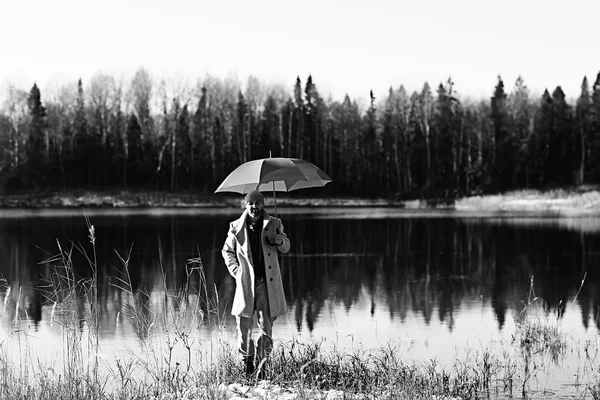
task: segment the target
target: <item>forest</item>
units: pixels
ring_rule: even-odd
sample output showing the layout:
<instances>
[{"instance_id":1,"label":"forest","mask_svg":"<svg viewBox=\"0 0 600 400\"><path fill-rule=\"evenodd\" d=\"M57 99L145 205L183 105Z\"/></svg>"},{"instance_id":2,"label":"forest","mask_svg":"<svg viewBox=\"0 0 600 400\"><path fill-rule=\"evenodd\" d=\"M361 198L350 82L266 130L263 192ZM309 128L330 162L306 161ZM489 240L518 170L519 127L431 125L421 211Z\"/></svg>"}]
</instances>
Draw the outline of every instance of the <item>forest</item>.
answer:
<instances>
[{"instance_id":1,"label":"forest","mask_svg":"<svg viewBox=\"0 0 600 400\"><path fill-rule=\"evenodd\" d=\"M376 96L371 90L369 102L363 105L346 95L342 102L321 96L311 75L303 82L299 76L289 89L282 85L265 85L252 75L243 87L235 75L221 79L209 75L195 83L158 81L141 67L130 80L99 73L84 85L83 80L42 92L35 82L29 91L8 84L0 115L0 192L36 191L105 190L114 189L212 193L222 180L241 163L254 159L280 156L306 159L321 168L334 180L328 187L328 194L402 199L419 198L452 198L527 188L543 188L600 183L600 72L591 88L585 76L577 99L569 102L560 86L534 99L521 76L508 89L500 76L490 84L490 98L475 100L461 98L451 78L433 88L426 81L420 90L410 93L401 85Z\"/></svg>"}]
</instances>

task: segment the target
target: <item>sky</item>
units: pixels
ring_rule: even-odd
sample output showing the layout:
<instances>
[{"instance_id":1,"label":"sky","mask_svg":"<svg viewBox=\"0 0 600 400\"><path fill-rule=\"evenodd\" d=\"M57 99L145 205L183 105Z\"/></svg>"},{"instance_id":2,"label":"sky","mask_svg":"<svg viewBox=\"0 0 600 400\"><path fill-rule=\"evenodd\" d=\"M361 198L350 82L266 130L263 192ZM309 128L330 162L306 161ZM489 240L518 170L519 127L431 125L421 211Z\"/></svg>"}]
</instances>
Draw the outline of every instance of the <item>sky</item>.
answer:
<instances>
[{"instance_id":1,"label":"sky","mask_svg":"<svg viewBox=\"0 0 600 400\"><path fill-rule=\"evenodd\" d=\"M370 89L378 97L385 96L389 88L403 85L408 91L419 90L426 81L434 88L451 77L458 95L477 99L491 97L499 74L509 92L520 74L534 96L561 86L569 99L578 97L584 75L593 84L600 69L600 52L597 41L600 7L599 0L453 0L343 0L305 0L301 2L278 0L128 0L24 0L16 1L0 0L0 92L9 83L28 90L35 81L45 95L43 89L82 78L84 83L97 73L129 77L142 66L156 78L189 78L193 82L209 74L222 78L234 72L243 84L251 74L262 82L283 84L291 91L298 75L304 84L310 74L321 96L341 101L346 93L353 99L368 99Z\"/></svg>"}]
</instances>

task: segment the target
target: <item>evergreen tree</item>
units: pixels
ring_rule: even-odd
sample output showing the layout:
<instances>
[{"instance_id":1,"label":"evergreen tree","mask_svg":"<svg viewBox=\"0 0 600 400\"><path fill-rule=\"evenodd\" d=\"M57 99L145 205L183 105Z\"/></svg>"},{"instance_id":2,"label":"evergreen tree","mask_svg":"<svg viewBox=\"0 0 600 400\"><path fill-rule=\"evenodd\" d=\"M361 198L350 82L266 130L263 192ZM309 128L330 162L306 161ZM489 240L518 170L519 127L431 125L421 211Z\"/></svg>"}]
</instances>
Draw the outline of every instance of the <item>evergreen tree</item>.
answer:
<instances>
[{"instance_id":1,"label":"evergreen tree","mask_svg":"<svg viewBox=\"0 0 600 400\"><path fill-rule=\"evenodd\" d=\"M370 105L364 119L364 129L360 143L359 153L361 162L360 167L361 174L358 175L359 184L362 188L361 195L372 196L381 189L381 162L377 140L377 133L376 124L377 118L376 114L375 97L372 90L370 92Z\"/></svg>"},{"instance_id":2,"label":"evergreen tree","mask_svg":"<svg viewBox=\"0 0 600 400\"><path fill-rule=\"evenodd\" d=\"M434 173L432 177L432 183L441 193L444 197L455 196L459 188L459 167L461 155L460 152L461 128L460 103L454 95L453 82L449 79L445 88L441 83L438 88L438 96L435 105L435 112L433 118L433 144L432 146L435 156L432 162Z\"/></svg>"},{"instance_id":3,"label":"evergreen tree","mask_svg":"<svg viewBox=\"0 0 600 400\"><path fill-rule=\"evenodd\" d=\"M561 185L573 183L573 174L577 163L575 153L571 108L566 102L565 95L560 86L553 91L552 98L552 127L550 131L550 136L548 144L548 158L546 166L547 175L550 183L556 183Z\"/></svg>"},{"instance_id":4,"label":"evergreen tree","mask_svg":"<svg viewBox=\"0 0 600 400\"><path fill-rule=\"evenodd\" d=\"M127 158L126 166L127 166L124 179L125 187L129 185L138 186L140 185L142 176L141 162L143 157L142 150L143 152L142 137L142 129L135 114L131 114L129 118L126 132L127 144L127 149L126 154Z\"/></svg>"},{"instance_id":5,"label":"evergreen tree","mask_svg":"<svg viewBox=\"0 0 600 400\"><path fill-rule=\"evenodd\" d=\"M46 175L46 166L48 159L48 153L46 111L41 101L41 93L35 82L29 94L28 102L28 106L31 119L26 149L27 153L28 167L26 173L26 183L36 189L38 189L45 185Z\"/></svg>"},{"instance_id":6,"label":"evergreen tree","mask_svg":"<svg viewBox=\"0 0 600 400\"><path fill-rule=\"evenodd\" d=\"M265 151L264 157L268 157L270 153L273 157L277 157L281 156L279 143L280 141L279 135L280 121L280 117L276 100L272 95L268 95L264 105L263 118L259 140L260 147Z\"/></svg>"},{"instance_id":7,"label":"evergreen tree","mask_svg":"<svg viewBox=\"0 0 600 400\"><path fill-rule=\"evenodd\" d=\"M494 136L493 127L490 120L491 111L489 102L482 100L471 106L471 114L473 121L472 130L473 128L472 138L472 142L470 146L470 152L472 159L471 163L470 176L472 191L478 193L486 192L492 188L492 163L494 147L493 142Z\"/></svg>"},{"instance_id":8,"label":"evergreen tree","mask_svg":"<svg viewBox=\"0 0 600 400\"><path fill-rule=\"evenodd\" d=\"M491 99L491 118L494 131L493 146L494 146L492 163L493 167L493 171L492 178L494 187L501 190L505 190L511 187L514 183L516 179L515 170L515 161L516 147L514 138L510 133L509 115L507 105L507 96L504 89L504 84L500 76L498 76L498 82L495 88L493 97Z\"/></svg>"},{"instance_id":9,"label":"evergreen tree","mask_svg":"<svg viewBox=\"0 0 600 400\"><path fill-rule=\"evenodd\" d=\"M394 164L396 168L400 192L401 195L411 193L413 189L413 183L411 165L412 147L415 135L415 127L411 118L412 104L410 99L404 87L402 85L396 92L395 96L396 112L396 116L395 120L398 125L398 130L394 140L393 151Z\"/></svg>"},{"instance_id":10,"label":"evergreen tree","mask_svg":"<svg viewBox=\"0 0 600 400\"><path fill-rule=\"evenodd\" d=\"M385 189L388 192L393 192L398 193L403 190L401 179L402 174L398 150L401 132L401 125L399 111L398 99L395 91L390 87L388 91L388 95L385 100L383 114L381 139L383 148L383 155L385 163L386 186Z\"/></svg>"},{"instance_id":11,"label":"evergreen tree","mask_svg":"<svg viewBox=\"0 0 600 400\"><path fill-rule=\"evenodd\" d=\"M316 89L313 83L311 74L307 79L304 94L305 92L304 113L304 121L303 152L302 150L303 157L310 161L315 163L317 162L316 151L317 110L314 101L315 99Z\"/></svg>"},{"instance_id":12,"label":"evergreen tree","mask_svg":"<svg viewBox=\"0 0 600 400\"><path fill-rule=\"evenodd\" d=\"M447 82L447 93L450 104L449 105L451 128L450 144L451 148L451 162L452 180L451 193L454 197L459 195L461 191L461 175L463 174L464 138L464 132L463 109L462 105L454 89L454 83L450 77Z\"/></svg>"},{"instance_id":13,"label":"evergreen tree","mask_svg":"<svg viewBox=\"0 0 600 400\"><path fill-rule=\"evenodd\" d=\"M528 163L532 178L532 183L535 187L547 184L549 180L547 169L549 158L549 143L553 127L553 101L547 89L545 90L541 98L540 107L536 113L534 125L534 132L532 137L528 142Z\"/></svg>"},{"instance_id":14,"label":"evergreen tree","mask_svg":"<svg viewBox=\"0 0 600 400\"><path fill-rule=\"evenodd\" d=\"M592 91L592 100L590 110L590 123L591 127L590 138L589 155L590 173L591 177L595 182L600 181L600 72L599 72L594 83Z\"/></svg>"},{"instance_id":15,"label":"evergreen tree","mask_svg":"<svg viewBox=\"0 0 600 400\"><path fill-rule=\"evenodd\" d=\"M354 178L359 174L358 162L360 155L359 151L360 147L359 143L361 118L357 104L351 100L349 96L345 94L344 101L340 104L334 105L332 111L333 115L335 136L333 140L336 144L333 157L336 161L332 172L332 178L339 182L339 187L341 192L346 194L359 193L359 180Z\"/></svg>"},{"instance_id":16,"label":"evergreen tree","mask_svg":"<svg viewBox=\"0 0 600 400\"><path fill-rule=\"evenodd\" d=\"M509 111L513 133L514 145L508 148L515 152L514 157L510 157L514 160L514 175L515 179L511 182L512 189L518 185L529 186L529 180L530 178L526 163L528 158L527 151L527 143L531 135L530 111L529 96L529 91L523 79L520 75L516 81L512 92L509 98Z\"/></svg>"},{"instance_id":17,"label":"evergreen tree","mask_svg":"<svg viewBox=\"0 0 600 400\"><path fill-rule=\"evenodd\" d=\"M295 106L293 126L291 138L292 152L294 158L304 158L304 138L305 108L304 101L302 97L302 83L298 75L296 81L294 88L294 102Z\"/></svg>"},{"instance_id":18,"label":"evergreen tree","mask_svg":"<svg viewBox=\"0 0 600 400\"><path fill-rule=\"evenodd\" d=\"M481 182L478 164L479 143L477 110L472 105L465 108L463 112L462 121L464 136L464 162L463 177L464 193L468 196L481 190L480 182Z\"/></svg>"},{"instance_id":19,"label":"evergreen tree","mask_svg":"<svg viewBox=\"0 0 600 400\"><path fill-rule=\"evenodd\" d=\"M91 182L86 181L89 176L89 156L87 147L89 142L87 121L85 107L84 93L81 80L79 78L77 88L77 96L75 109L73 154L74 163L76 167L74 171L76 173L75 182L78 187L82 187L87 182L91 184Z\"/></svg>"},{"instance_id":20,"label":"evergreen tree","mask_svg":"<svg viewBox=\"0 0 600 400\"><path fill-rule=\"evenodd\" d=\"M577 183L582 184L584 183L586 176L587 165L589 157L589 148L591 147L589 144L592 128L591 107L591 97L587 77L584 77L581 87L581 93L576 104L576 113L575 111L576 126L579 137L578 149L579 155L579 170L577 176Z\"/></svg>"},{"instance_id":21,"label":"evergreen tree","mask_svg":"<svg viewBox=\"0 0 600 400\"><path fill-rule=\"evenodd\" d=\"M119 98L115 104L111 119L110 128L114 138L114 169L116 178L114 184L118 183L123 186L125 186L126 169L126 138L127 120L122 110L120 100Z\"/></svg>"}]
</instances>

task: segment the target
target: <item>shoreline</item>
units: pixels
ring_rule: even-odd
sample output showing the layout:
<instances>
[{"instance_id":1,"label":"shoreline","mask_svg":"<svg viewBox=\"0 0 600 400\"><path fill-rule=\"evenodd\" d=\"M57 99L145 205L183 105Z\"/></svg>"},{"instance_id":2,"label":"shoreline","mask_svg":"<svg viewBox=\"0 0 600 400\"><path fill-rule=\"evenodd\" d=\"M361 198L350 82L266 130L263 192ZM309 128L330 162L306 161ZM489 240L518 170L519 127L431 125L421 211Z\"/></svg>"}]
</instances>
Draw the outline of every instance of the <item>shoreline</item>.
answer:
<instances>
[{"instance_id":1,"label":"shoreline","mask_svg":"<svg viewBox=\"0 0 600 400\"><path fill-rule=\"evenodd\" d=\"M583 215L600 214L600 190L596 188L577 188L573 189L556 189L547 191L531 190L522 190L509 192L502 194L476 196L454 199L430 199L396 200L386 198L330 197L289 197L284 194L276 197L277 208L340 207L388 207L412 210L442 210L466 212L496 212L533 213L571 215ZM241 196L199 193L137 192L130 191L81 191L73 192L0 194L0 209L74 209L78 208L135 209L162 208L182 209L199 208L241 208ZM274 207L272 196L266 198L266 207Z\"/></svg>"}]
</instances>

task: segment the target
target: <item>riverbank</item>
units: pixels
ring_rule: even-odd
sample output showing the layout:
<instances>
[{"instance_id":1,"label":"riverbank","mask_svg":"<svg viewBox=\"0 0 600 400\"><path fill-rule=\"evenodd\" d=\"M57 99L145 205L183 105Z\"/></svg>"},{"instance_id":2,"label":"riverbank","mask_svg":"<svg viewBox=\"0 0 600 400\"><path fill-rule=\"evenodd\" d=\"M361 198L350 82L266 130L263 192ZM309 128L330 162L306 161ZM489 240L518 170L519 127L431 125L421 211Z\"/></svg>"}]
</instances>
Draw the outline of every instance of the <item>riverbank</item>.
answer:
<instances>
[{"instance_id":1,"label":"riverbank","mask_svg":"<svg viewBox=\"0 0 600 400\"><path fill-rule=\"evenodd\" d=\"M176 193L152 191L139 192L129 191L95 192L91 191L78 191L74 192L28 193L6 194L0 195L0 208L141 208L188 208L211 207L237 208L241 206L242 196L233 194L215 194L180 192ZM337 197L323 198L288 196L283 193L277 193L276 203L278 207L326 207L381 206L404 207L404 202L381 198L377 199L370 199L347 197ZM273 195L266 194L267 206L273 206Z\"/></svg>"},{"instance_id":2,"label":"riverbank","mask_svg":"<svg viewBox=\"0 0 600 400\"><path fill-rule=\"evenodd\" d=\"M546 213L572 215L585 214L600 214L600 187L592 186L546 190L519 190L501 194L477 196L455 199L431 199L397 200L383 197L371 199L352 197L299 197L297 192L293 194L281 193L277 195L276 203L278 207L394 207L410 209L445 209L468 212L511 212ZM27 193L4 194L0 195L0 208L188 208L211 207L237 208L241 207L241 195L182 192L174 193L154 191L109 191L105 192L83 191L71 192ZM266 196L267 206L273 206L273 196Z\"/></svg>"}]
</instances>

